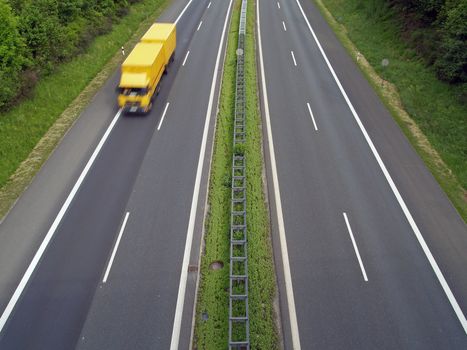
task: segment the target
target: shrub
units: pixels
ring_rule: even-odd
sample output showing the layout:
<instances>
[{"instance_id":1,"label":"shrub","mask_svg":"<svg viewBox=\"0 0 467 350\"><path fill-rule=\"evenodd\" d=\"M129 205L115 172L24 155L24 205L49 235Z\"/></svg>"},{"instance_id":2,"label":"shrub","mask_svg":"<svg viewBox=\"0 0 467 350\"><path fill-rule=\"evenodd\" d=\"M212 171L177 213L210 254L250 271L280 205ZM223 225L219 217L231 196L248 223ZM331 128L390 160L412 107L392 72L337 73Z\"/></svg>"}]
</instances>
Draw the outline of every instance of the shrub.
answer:
<instances>
[{"instance_id":1,"label":"shrub","mask_svg":"<svg viewBox=\"0 0 467 350\"><path fill-rule=\"evenodd\" d=\"M406 36L410 38L410 43L429 66L433 65L439 79L451 83L467 83L467 0L383 0L395 8L401 16Z\"/></svg>"},{"instance_id":2,"label":"shrub","mask_svg":"<svg viewBox=\"0 0 467 350\"><path fill-rule=\"evenodd\" d=\"M18 30L18 19L13 13L9 4L4 0L0 0L0 83L0 109L9 104L11 100L17 93L20 87L20 81L19 77L21 72L27 61L24 56L25 50L25 46L24 41Z\"/></svg>"},{"instance_id":3,"label":"shrub","mask_svg":"<svg viewBox=\"0 0 467 350\"><path fill-rule=\"evenodd\" d=\"M446 19L443 28L443 39L441 44L439 57L434 64L440 79L453 83L460 82L467 82L467 0L462 0L446 11Z\"/></svg>"},{"instance_id":4,"label":"shrub","mask_svg":"<svg viewBox=\"0 0 467 350\"><path fill-rule=\"evenodd\" d=\"M0 0L0 82L0 112L11 106L19 97L28 96L38 79L52 71L57 65L84 51L96 36L106 33L112 28L112 24L119 18L128 13L130 4L138 2L138 0Z\"/></svg>"}]
</instances>

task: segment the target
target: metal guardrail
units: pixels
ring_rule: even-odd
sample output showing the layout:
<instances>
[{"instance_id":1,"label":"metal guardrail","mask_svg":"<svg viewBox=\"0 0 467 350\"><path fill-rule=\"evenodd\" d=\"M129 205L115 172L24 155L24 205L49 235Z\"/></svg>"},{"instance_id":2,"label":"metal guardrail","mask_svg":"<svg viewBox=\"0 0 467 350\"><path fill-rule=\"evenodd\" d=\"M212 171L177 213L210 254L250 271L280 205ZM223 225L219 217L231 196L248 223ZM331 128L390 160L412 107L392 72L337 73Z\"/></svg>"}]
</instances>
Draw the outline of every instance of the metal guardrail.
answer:
<instances>
[{"instance_id":1,"label":"metal guardrail","mask_svg":"<svg viewBox=\"0 0 467 350\"><path fill-rule=\"evenodd\" d=\"M246 161L243 149L239 146L246 141L245 98L244 61L244 46L246 30L247 0L242 0L237 51L235 110L234 121L233 144L234 152L232 162L231 220L230 233L230 285L229 308L229 349L250 350L248 304L248 269L247 246L246 197Z\"/></svg>"}]
</instances>

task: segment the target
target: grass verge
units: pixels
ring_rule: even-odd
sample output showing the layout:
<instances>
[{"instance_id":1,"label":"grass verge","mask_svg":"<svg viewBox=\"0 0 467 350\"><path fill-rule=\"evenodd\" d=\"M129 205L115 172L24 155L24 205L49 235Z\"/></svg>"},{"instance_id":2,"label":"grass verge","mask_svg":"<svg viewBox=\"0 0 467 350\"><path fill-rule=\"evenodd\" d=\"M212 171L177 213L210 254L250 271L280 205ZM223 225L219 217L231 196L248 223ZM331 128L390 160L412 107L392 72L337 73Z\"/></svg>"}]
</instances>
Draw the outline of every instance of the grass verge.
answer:
<instances>
[{"instance_id":1,"label":"grass verge","mask_svg":"<svg viewBox=\"0 0 467 350\"><path fill-rule=\"evenodd\" d=\"M196 314L195 349L223 349L227 347L228 341L229 268L229 243L231 182L232 142L235 95L236 52L238 36L238 29L241 1L235 1L229 33L220 100L211 170L209 198L209 211L206 221L205 244L201 261L201 275ZM249 278L249 308L251 349L278 349L273 306L273 301L276 291L267 207L263 190L263 167L261 121L259 110L257 90L254 28L255 14L255 0L249 0L245 48L246 114L247 141L245 145L247 189L248 266ZM213 271L208 268L213 261L224 261L224 268Z\"/></svg>"},{"instance_id":2,"label":"grass verge","mask_svg":"<svg viewBox=\"0 0 467 350\"><path fill-rule=\"evenodd\" d=\"M41 80L36 87L33 96L8 112L0 115L0 218L2 218L28 185L42 165L91 99L123 60L119 49L124 44L128 52L138 41L142 35L168 4L170 0L144 0L131 7L129 13L113 26L111 32L96 38L85 53L62 65L51 75Z\"/></svg>"},{"instance_id":3,"label":"grass verge","mask_svg":"<svg viewBox=\"0 0 467 350\"><path fill-rule=\"evenodd\" d=\"M364 2L357 0L314 0L330 25L390 111L394 118L435 177L465 221L467 221L467 136L467 105L461 100L466 87L449 85L438 81L433 70L426 67L421 59L400 38L400 30L395 16L382 0L375 0ZM390 61L389 66L385 68L380 64L385 57Z\"/></svg>"}]
</instances>

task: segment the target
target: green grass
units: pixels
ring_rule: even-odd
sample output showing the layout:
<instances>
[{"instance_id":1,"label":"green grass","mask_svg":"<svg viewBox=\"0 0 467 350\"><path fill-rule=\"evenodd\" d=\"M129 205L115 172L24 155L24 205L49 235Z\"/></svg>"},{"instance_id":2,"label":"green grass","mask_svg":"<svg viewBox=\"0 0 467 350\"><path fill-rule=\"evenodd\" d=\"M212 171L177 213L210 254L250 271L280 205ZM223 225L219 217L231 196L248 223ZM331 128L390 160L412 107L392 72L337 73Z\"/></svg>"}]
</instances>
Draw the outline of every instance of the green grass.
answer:
<instances>
[{"instance_id":1,"label":"green grass","mask_svg":"<svg viewBox=\"0 0 467 350\"><path fill-rule=\"evenodd\" d=\"M232 144L233 122L235 95L235 75L236 65L235 52L237 47L240 0L234 6L225 63L211 172L209 199L209 212L206 220L205 247L201 262L201 277L196 316L195 349L226 349L228 342L229 263L229 237L230 217ZM256 71L254 28L255 18L255 2L250 0L248 4L247 32L245 45L245 71L247 100L246 111L247 140L244 150L246 156L248 253L250 336L252 349L278 349L278 344L273 307L273 302L276 291L267 207L263 190L262 169L263 170L261 121L258 105ZM224 261L224 268L216 271L209 270L209 264L219 260ZM202 318L202 313L207 313L208 318L205 322Z\"/></svg>"},{"instance_id":2,"label":"green grass","mask_svg":"<svg viewBox=\"0 0 467 350\"><path fill-rule=\"evenodd\" d=\"M392 102L386 98L379 85L369 79L395 118L462 216L467 222L467 106L465 100L466 86L453 86L439 81L432 69L427 67L411 48L402 40L397 18L383 0L362 1L358 0L316 0L324 14L322 3L326 7L339 24L334 23L327 18L336 33L345 46L349 49L349 42L346 46L346 36L365 57L379 76L395 85L405 110L416 123L449 169L447 170L434 159L432 154L422 147ZM383 58L389 59L390 65L386 68L382 67L381 62Z\"/></svg>"},{"instance_id":3,"label":"green grass","mask_svg":"<svg viewBox=\"0 0 467 350\"><path fill-rule=\"evenodd\" d=\"M26 187L45 160L82 110L92 98L94 94L121 62L120 48L123 44L128 51L168 4L170 0L144 0L131 7L129 14L116 23L109 33L96 38L85 53L58 67L53 74L42 79L37 85L34 92L34 96L6 113L0 114L0 157L1 161L0 172L0 218L4 215L10 206ZM21 163L25 161L42 138L73 101L74 105L67 118L66 125L46 141L47 145L31 158L36 159L30 164L17 171ZM92 80L93 86L87 89L87 93L80 95ZM78 96L82 97L80 101L74 101ZM98 75L98 81L93 80ZM16 171L15 178L11 179Z\"/></svg>"}]
</instances>

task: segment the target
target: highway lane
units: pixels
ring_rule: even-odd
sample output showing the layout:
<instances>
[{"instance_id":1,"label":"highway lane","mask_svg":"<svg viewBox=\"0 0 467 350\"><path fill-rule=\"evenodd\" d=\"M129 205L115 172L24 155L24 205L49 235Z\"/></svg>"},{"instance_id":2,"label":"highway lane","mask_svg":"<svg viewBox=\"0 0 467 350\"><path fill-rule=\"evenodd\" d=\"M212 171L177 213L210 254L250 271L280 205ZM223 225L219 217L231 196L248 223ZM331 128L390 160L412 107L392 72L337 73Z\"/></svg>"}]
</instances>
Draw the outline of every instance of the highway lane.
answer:
<instances>
[{"instance_id":1,"label":"highway lane","mask_svg":"<svg viewBox=\"0 0 467 350\"><path fill-rule=\"evenodd\" d=\"M190 110L186 105L199 83L211 81L208 72L214 68L206 65L211 54L215 58L217 51L204 50L203 65L190 69L198 73L187 85L192 87L186 96L169 95L175 86L176 74L181 64L182 55L186 50L202 16L209 2L197 1L188 7L177 28L178 35L177 58L169 73L164 79L161 93L158 98L159 103L148 117L122 117L118 119L110 135L58 227L57 231L2 332L0 340L0 349L29 349L71 348L76 343L87 314L95 289L102 276L121 222L122 215L131 193L146 151L161 120L162 113L169 96L173 97L172 107L176 110L177 102ZM192 165L195 159L191 150L199 149L201 139L192 132L203 125L203 119L193 119L192 123L176 124L184 128L186 136L181 143L178 135L182 130L174 128L165 140L171 140L174 144L183 144L185 148L158 145L157 152L166 153L181 164ZM114 88L118 81L118 72L98 94L80 119L93 117L112 120L117 112L115 106L116 97ZM162 16L162 20L175 20L187 2L175 1L173 6ZM193 166L190 171L186 168L178 176L182 184L190 184L196 173ZM23 258L29 262L43 235L39 233L27 248L29 254ZM15 231L5 231L14 227L14 222L7 217L2 224L2 237L12 236ZM2 285L12 293L15 280L11 275L5 283L2 275ZM72 186L73 182L62 186L60 194L63 202ZM171 256L173 266L179 276L180 268L175 256ZM182 194L188 199L177 198L183 202L190 201L193 192L189 191ZM31 207L19 205L12 212L23 208L23 214L32 211ZM18 272L27 264L23 261L15 266ZM67 154L64 150L60 161L65 162ZM166 188L168 183L158 183L159 188ZM71 177L78 178L82 167ZM48 216L48 226L55 216ZM40 221L45 225L47 220L41 216ZM2 303L6 306L5 293L2 297ZM47 172L48 163L41 172ZM101 137L96 135L95 145ZM16 278L16 284L21 277L20 273ZM176 216L178 221L179 213L170 213ZM87 163L85 157L80 165ZM88 159L93 149L86 154ZM39 199L45 199L42 192ZM29 199L34 200L33 192ZM213 33L205 32L208 37ZM170 175L164 179L170 181Z\"/></svg>"},{"instance_id":2,"label":"highway lane","mask_svg":"<svg viewBox=\"0 0 467 350\"><path fill-rule=\"evenodd\" d=\"M281 217L274 223L274 249L279 272L280 294L286 348L345 349L349 348L368 349L379 348L462 349L467 346L467 338L464 330L389 184L318 48L296 1L263 1L259 4L265 84L267 89L271 131L267 147L271 150L272 135L275 159L269 158L269 178L273 178L274 160L277 165L277 181L280 186L279 195L271 181L269 187L274 204L281 203L284 227L281 238ZM365 125L370 119L368 131L384 161L388 160L388 170L397 174L394 178L410 209L417 208L415 218L424 235L427 231L429 247L437 246L433 251L460 305L465 309L467 293L462 266L466 266L467 232L464 224L440 190L387 112L314 7L307 2L306 11L312 13L313 23L331 55L331 61L339 67L338 74L344 72L342 82ZM263 101L263 114L267 120L266 106ZM415 178L418 182L415 190L411 187ZM289 282L286 274L289 269L291 277Z\"/></svg>"},{"instance_id":3,"label":"highway lane","mask_svg":"<svg viewBox=\"0 0 467 350\"><path fill-rule=\"evenodd\" d=\"M229 7L229 1L213 2L197 24L198 29L188 47L190 54L180 71L167 99L169 103L164 121L152 139L125 211L129 212L128 221L107 281L99 286L80 339L78 349L168 349L171 344L178 290L193 191L197 166L212 78L222 32ZM182 333L179 349L188 349L191 326ZM185 303L186 317L191 323L193 304ZM191 265L197 265L198 254L194 254ZM214 124L214 114L210 121L210 129ZM195 244L194 249L199 253L199 245ZM196 277L196 273L192 273L190 278Z\"/></svg>"},{"instance_id":4,"label":"highway lane","mask_svg":"<svg viewBox=\"0 0 467 350\"><path fill-rule=\"evenodd\" d=\"M82 113L49 158L45 164L5 218L0 222L0 310L4 310L15 289L50 227L52 218L56 216L62 206L96 147L117 112L114 90L119 81L119 73L115 72L108 80L94 98L92 102ZM171 6L161 15L161 19L166 20L177 17L187 4L187 0L174 0ZM182 35L178 40L180 45L186 45L191 37ZM156 122L152 119L143 125L151 125ZM151 133L146 133L146 139Z\"/></svg>"},{"instance_id":5,"label":"highway lane","mask_svg":"<svg viewBox=\"0 0 467 350\"><path fill-rule=\"evenodd\" d=\"M321 43L325 49L338 75L346 86L346 91L357 110L362 112L359 116L370 133L377 148L384 157L385 164L401 192L407 194L404 198L411 212L431 250L436 257L439 264L455 294L463 296L457 300L463 310L467 310L467 274L463 273L466 261L464 257L467 246L466 238L467 230L464 222L453 207L448 198L418 155L413 150L410 144L379 100L362 74L355 74L354 70L347 67L354 67L352 61L341 45L335 45L334 34L325 21L311 2L307 1L301 3L309 19L314 23L318 23L316 30L321 39ZM359 95L369 96L369 98L358 98ZM383 116L378 118L374 116Z\"/></svg>"}]
</instances>

